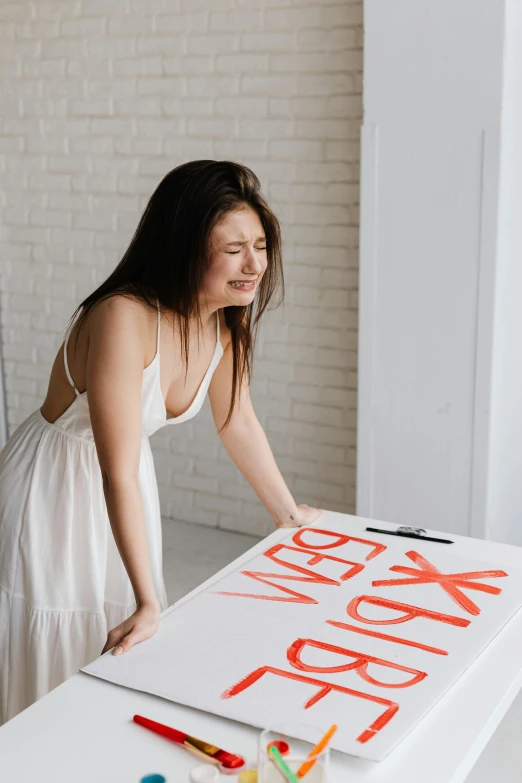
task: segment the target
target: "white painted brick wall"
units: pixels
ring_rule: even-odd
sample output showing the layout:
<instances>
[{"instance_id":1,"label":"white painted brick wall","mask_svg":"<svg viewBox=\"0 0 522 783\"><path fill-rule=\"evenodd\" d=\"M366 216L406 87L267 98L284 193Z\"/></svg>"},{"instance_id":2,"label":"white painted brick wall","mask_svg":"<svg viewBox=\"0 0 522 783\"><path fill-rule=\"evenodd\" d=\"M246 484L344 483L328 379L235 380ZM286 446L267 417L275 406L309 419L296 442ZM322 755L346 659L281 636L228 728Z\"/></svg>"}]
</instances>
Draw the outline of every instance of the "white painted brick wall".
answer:
<instances>
[{"instance_id":1,"label":"white painted brick wall","mask_svg":"<svg viewBox=\"0 0 522 783\"><path fill-rule=\"evenodd\" d=\"M196 158L233 159L250 166L259 176L268 199L283 223L287 306L268 315L260 335L252 392L255 408L296 502L353 513L355 486L359 129L362 113L362 0L15 0L0 0L0 71L2 103L0 124L1 304L9 431L43 402L51 366L67 320L77 303L108 275L122 255L150 193L168 169ZM207 525L266 534L273 522L228 457L215 432L208 403L193 422L158 433L152 438L164 515Z\"/></svg>"}]
</instances>

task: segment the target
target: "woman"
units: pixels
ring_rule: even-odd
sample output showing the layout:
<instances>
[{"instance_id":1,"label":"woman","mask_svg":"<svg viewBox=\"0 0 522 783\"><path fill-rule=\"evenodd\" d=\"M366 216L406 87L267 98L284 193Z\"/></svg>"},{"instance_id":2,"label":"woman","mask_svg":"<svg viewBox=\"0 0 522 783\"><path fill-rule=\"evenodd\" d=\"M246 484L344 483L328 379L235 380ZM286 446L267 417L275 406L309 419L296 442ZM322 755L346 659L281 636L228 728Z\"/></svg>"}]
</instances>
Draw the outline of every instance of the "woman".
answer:
<instances>
[{"instance_id":1,"label":"woman","mask_svg":"<svg viewBox=\"0 0 522 783\"><path fill-rule=\"evenodd\" d=\"M248 390L255 336L261 316L283 283L279 224L260 192L258 179L248 168L231 162L197 161L178 166L163 179L148 203L128 250L111 276L77 308L53 366L45 403L17 428L0 454L0 724L8 720L103 652L122 653L156 633L160 612L168 606L162 574L160 507L149 436L163 426L181 423L197 414L208 390L215 423L225 447L278 526L301 526L316 521L322 511L295 503L276 465L267 440L251 406Z\"/></svg>"}]
</instances>

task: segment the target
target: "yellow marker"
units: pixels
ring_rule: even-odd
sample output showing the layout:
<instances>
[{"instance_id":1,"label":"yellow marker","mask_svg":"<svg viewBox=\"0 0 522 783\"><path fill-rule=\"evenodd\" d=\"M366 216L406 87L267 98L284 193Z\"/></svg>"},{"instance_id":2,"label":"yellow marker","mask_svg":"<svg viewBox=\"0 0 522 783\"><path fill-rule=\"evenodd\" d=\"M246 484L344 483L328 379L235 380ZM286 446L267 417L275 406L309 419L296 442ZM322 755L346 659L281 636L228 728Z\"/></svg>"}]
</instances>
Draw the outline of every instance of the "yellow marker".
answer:
<instances>
[{"instance_id":1,"label":"yellow marker","mask_svg":"<svg viewBox=\"0 0 522 783\"><path fill-rule=\"evenodd\" d=\"M241 772L238 779L238 783L257 783L258 779L258 774L257 770L253 769L248 769L250 770L245 770Z\"/></svg>"},{"instance_id":2,"label":"yellow marker","mask_svg":"<svg viewBox=\"0 0 522 783\"><path fill-rule=\"evenodd\" d=\"M303 762L296 774L297 778L301 778L308 773L308 772L314 765L317 761L313 757L317 756L325 749L334 733L338 729L337 725L333 724L316 746L312 750L309 754L308 758L313 760Z\"/></svg>"}]
</instances>

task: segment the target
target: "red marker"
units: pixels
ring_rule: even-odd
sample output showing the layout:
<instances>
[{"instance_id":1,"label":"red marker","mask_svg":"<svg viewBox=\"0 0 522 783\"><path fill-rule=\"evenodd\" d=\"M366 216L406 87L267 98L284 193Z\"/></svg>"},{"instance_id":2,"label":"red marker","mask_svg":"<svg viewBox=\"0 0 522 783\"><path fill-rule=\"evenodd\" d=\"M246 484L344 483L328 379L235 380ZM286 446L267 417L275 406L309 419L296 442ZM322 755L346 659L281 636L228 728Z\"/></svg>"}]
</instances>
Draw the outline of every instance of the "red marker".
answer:
<instances>
[{"instance_id":1,"label":"red marker","mask_svg":"<svg viewBox=\"0 0 522 783\"><path fill-rule=\"evenodd\" d=\"M139 715L133 715L133 721L142 726L175 742L184 746L188 751L209 763L212 763L220 767L222 772L236 773L245 765L245 761L242 757L227 752L217 747L179 731L166 725L156 722Z\"/></svg>"}]
</instances>

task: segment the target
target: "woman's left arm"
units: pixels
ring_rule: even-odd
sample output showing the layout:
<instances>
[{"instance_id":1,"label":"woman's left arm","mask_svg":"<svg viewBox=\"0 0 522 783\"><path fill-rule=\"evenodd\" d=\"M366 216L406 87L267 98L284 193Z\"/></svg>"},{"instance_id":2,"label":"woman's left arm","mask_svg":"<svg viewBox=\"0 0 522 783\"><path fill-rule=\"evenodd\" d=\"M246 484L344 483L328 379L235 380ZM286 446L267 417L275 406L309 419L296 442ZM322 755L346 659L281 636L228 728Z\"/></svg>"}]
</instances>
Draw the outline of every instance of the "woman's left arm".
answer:
<instances>
[{"instance_id":1,"label":"woman's left arm","mask_svg":"<svg viewBox=\"0 0 522 783\"><path fill-rule=\"evenodd\" d=\"M256 416L251 403L247 381L244 379L239 400L237 401L228 427L220 433L221 440L235 464L252 487L278 527L292 527L310 524L322 515L322 510L296 504L277 466L265 433ZM213 416L218 432L226 419L230 404L232 389L232 345L229 343L220 362L213 375L209 388L209 395Z\"/></svg>"}]
</instances>

